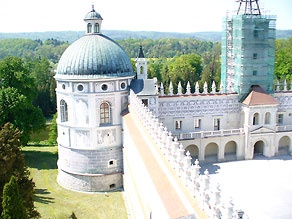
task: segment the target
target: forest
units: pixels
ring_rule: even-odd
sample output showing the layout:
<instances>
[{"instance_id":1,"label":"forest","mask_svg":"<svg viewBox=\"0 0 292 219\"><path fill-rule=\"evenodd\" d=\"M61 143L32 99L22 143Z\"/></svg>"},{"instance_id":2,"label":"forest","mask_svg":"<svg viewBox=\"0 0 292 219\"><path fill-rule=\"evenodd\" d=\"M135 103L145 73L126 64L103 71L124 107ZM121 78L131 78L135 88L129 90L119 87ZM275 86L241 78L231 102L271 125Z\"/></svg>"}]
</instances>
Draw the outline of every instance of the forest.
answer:
<instances>
[{"instance_id":1,"label":"forest","mask_svg":"<svg viewBox=\"0 0 292 219\"><path fill-rule=\"evenodd\" d=\"M181 38L137 39L128 38L126 39L116 40L125 50L132 60L133 68L135 72L135 59L138 55L139 47L142 46L145 56L148 60L148 78L157 77L159 83L162 82L166 88L172 80L175 89L180 80L182 87L186 87L186 83L189 81L193 89L197 80L201 85L206 81L210 86L213 80L219 86L221 66L220 60L221 52L221 45L219 42L200 40L192 38ZM17 38L13 39L0 39L0 74L2 69L2 79L5 71L12 71L4 67L6 62L15 63L24 67L28 73L28 77L32 82L31 86L35 87L33 99L31 98L33 105L41 109L43 115L47 118L52 117L56 110L55 90L54 71L61 56L64 51L70 44L68 41L62 41L52 38L44 40L20 39ZM292 82L292 38L286 39L276 39L276 46L275 71L275 78L281 80L285 78L288 82ZM17 57L21 59L16 61L10 57ZM4 87L3 82L0 87Z\"/></svg>"},{"instance_id":2,"label":"forest","mask_svg":"<svg viewBox=\"0 0 292 219\"><path fill-rule=\"evenodd\" d=\"M0 39L0 143L1 147L0 154L1 167L0 172L0 207L1 217L6 218L10 215L17 214L19 218L39 218L40 214L36 211L33 200L34 188L35 184L29 177L29 171L24 161L24 157L20 150L21 146L26 145L29 141L32 133L45 128L46 120L53 117L53 123L56 117L56 97L55 92L56 84L54 77L58 61L65 50L70 44L67 40L60 40L53 38L32 40L34 39L13 38L15 39ZM141 45L148 60L148 78L157 77L159 83L162 82L167 91L167 87L172 80L175 92L179 81L184 89L189 81L192 89L197 81L201 86L205 81L210 86L213 80L219 87L221 65L220 61L221 51L221 43L214 41L209 41L190 38L152 38L138 39L129 38L117 40L131 58L134 71L135 71L135 60ZM285 39L277 39L275 46L276 50L275 57L275 78L282 81L286 79L288 83L292 82L292 37ZM13 202L10 197L14 197Z\"/></svg>"}]
</instances>

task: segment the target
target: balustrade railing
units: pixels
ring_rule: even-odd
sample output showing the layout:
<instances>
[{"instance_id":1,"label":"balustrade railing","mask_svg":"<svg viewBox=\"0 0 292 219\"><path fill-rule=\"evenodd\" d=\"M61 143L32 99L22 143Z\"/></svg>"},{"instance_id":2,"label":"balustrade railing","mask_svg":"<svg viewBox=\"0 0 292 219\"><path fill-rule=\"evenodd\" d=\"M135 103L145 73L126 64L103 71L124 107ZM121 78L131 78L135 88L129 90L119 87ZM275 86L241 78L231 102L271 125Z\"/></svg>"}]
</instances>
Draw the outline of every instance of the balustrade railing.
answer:
<instances>
[{"instance_id":1,"label":"balustrade railing","mask_svg":"<svg viewBox=\"0 0 292 219\"><path fill-rule=\"evenodd\" d=\"M212 137L225 136L235 135L244 134L244 130L243 128L239 128L239 129L218 130L214 131L202 131L196 132L178 133L173 133L173 136L178 138L180 140L184 140L200 138Z\"/></svg>"},{"instance_id":2,"label":"balustrade railing","mask_svg":"<svg viewBox=\"0 0 292 219\"><path fill-rule=\"evenodd\" d=\"M280 131L278 132L285 131L292 131L292 125L288 125L284 126L276 126L276 131Z\"/></svg>"},{"instance_id":3,"label":"balustrade railing","mask_svg":"<svg viewBox=\"0 0 292 219\"><path fill-rule=\"evenodd\" d=\"M140 122L145 128L155 143L150 147L159 147L162 153L167 159L174 170L185 186L188 188L191 195L197 199L202 209L212 218L219 218L232 219L239 218L235 207L231 199L227 200L221 197L221 192L220 185L212 186L208 170L206 170L202 176L200 173L200 167L197 158L193 165L190 159L192 159L189 151L185 152L182 144L178 142L178 138L173 136L171 132L166 130L168 129L162 125L155 116L131 90L130 97L130 112L135 114ZM219 131L186 133L182 135L187 138L197 138L195 137L222 135L241 133L243 130L217 130Z\"/></svg>"}]
</instances>

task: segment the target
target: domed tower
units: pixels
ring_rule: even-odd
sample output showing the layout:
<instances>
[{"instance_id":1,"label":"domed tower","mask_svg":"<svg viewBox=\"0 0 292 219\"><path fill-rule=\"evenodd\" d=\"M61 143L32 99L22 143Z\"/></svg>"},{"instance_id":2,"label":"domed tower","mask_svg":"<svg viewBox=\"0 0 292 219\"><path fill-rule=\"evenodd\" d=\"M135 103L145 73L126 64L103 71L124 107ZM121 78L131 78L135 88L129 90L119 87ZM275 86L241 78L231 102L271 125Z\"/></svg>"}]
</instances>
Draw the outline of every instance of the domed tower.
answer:
<instances>
[{"instance_id":1,"label":"domed tower","mask_svg":"<svg viewBox=\"0 0 292 219\"><path fill-rule=\"evenodd\" d=\"M122 187L123 160L122 149L122 126L121 113L127 109L128 101L128 86L131 80L134 76L130 59L122 48L114 41L101 33L102 16L93 9L85 16L86 28L86 34L68 47L60 58L55 77L57 84L56 90L58 115L57 121L58 129L58 183L64 187L73 190L90 192L99 191L108 191L117 189Z\"/></svg>"}]
</instances>

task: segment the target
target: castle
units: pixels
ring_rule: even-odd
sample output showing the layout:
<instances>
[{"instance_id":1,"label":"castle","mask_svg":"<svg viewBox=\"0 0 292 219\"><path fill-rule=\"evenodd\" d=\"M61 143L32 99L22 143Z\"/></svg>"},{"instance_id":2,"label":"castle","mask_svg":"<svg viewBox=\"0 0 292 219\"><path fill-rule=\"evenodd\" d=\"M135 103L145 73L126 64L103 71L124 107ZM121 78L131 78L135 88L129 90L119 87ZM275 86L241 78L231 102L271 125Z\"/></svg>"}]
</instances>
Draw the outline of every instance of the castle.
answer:
<instances>
[{"instance_id":1,"label":"castle","mask_svg":"<svg viewBox=\"0 0 292 219\"><path fill-rule=\"evenodd\" d=\"M275 16L264 15L257 1L241 0L237 12L225 18L222 42L221 73L221 84L217 86L214 81L209 91L206 82L201 92L197 83L193 94L189 83L185 89L178 83L178 92L174 94L171 82L169 86L169 93L165 93L163 84L158 84L156 79L147 79L147 62L141 46L136 61L137 74L135 78L130 59L122 48L114 41L101 33L102 16L93 9L85 16L86 34L69 46L60 59L55 77L57 84L56 88L58 116L58 183L68 189L87 192L110 191L124 187L131 203L145 216L145 212L153 218L160 218L166 215L170 215L157 187L146 163L151 159L158 159L156 168L162 168L162 172L152 174L161 174L167 169L169 179L173 177L172 170L168 169L168 164L163 164L164 158L159 158L162 153L174 167L180 177L185 177L188 185L192 182L191 173L184 169L184 165L197 165L195 161L210 162L251 159L259 153L267 157L292 153L292 86L286 83L274 85L275 29ZM173 217L199 217L191 213L193 209L192 201L187 201L189 197L185 195L181 202L189 209L188 213L179 213ZM143 144L160 146L161 152L151 147L152 152L140 151ZM146 153L153 153L153 157L146 158ZM181 197L184 192L176 194ZM146 197L151 193L151 199ZM136 141L137 136L142 137Z\"/></svg>"}]
</instances>

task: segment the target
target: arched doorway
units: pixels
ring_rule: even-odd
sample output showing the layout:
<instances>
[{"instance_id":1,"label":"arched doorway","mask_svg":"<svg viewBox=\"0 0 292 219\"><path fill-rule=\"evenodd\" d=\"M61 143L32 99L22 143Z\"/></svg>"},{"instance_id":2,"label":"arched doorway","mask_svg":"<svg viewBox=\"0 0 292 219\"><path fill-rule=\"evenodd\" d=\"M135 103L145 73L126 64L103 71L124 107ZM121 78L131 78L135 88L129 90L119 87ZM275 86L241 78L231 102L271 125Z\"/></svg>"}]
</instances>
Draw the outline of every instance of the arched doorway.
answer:
<instances>
[{"instance_id":1,"label":"arched doorway","mask_svg":"<svg viewBox=\"0 0 292 219\"><path fill-rule=\"evenodd\" d=\"M206 146L205 151L205 161L208 162L217 162L218 160L218 145L215 143L210 143Z\"/></svg>"},{"instance_id":2,"label":"arched doorway","mask_svg":"<svg viewBox=\"0 0 292 219\"><path fill-rule=\"evenodd\" d=\"M197 145L190 145L186 147L185 150L185 155L188 150L190 153L190 155L192 158L191 162L194 163L197 158L198 160L199 153L199 149Z\"/></svg>"},{"instance_id":3,"label":"arched doorway","mask_svg":"<svg viewBox=\"0 0 292 219\"><path fill-rule=\"evenodd\" d=\"M263 141L257 141L254 145L254 156L256 156L263 155L264 151L264 147L265 145Z\"/></svg>"},{"instance_id":4,"label":"arched doorway","mask_svg":"<svg viewBox=\"0 0 292 219\"><path fill-rule=\"evenodd\" d=\"M284 136L279 140L278 151L278 155L285 155L289 154L291 141L289 137L288 136Z\"/></svg>"},{"instance_id":5,"label":"arched doorway","mask_svg":"<svg viewBox=\"0 0 292 219\"><path fill-rule=\"evenodd\" d=\"M224 156L225 160L236 160L237 156L236 158L237 149L237 145L235 141L230 141L225 145Z\"/></svg>"}]
</instances>

